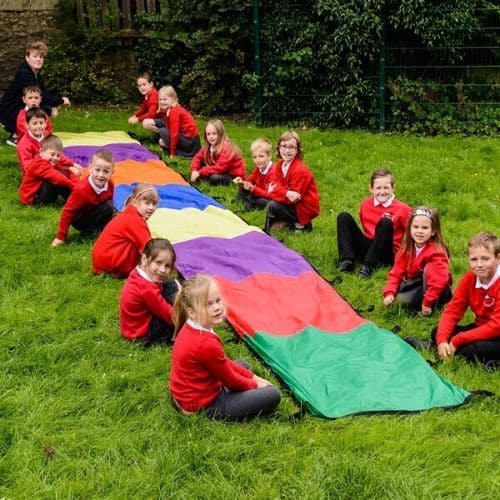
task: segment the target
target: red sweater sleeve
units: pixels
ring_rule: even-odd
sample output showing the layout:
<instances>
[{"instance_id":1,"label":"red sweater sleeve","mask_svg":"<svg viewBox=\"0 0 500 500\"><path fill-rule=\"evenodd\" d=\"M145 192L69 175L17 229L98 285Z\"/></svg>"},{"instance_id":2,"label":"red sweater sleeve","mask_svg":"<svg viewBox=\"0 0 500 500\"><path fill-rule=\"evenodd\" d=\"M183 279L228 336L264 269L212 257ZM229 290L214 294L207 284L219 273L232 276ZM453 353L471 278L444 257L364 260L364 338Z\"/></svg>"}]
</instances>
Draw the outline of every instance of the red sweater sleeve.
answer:
<instances>
[{"instance_id":1,"label":"red sweater sleeve","mask_svg":"<svg viewBox=\"0 0 500 500\"><path fill-rule=\"evenodd\" d=\"M159 288L148 287L145 291L144 296L144 301L147 305L151 312L153 316L161 319L165 322L169 324L173 324L172 315L173 309L171 305L164 299Z\"/></svg>"},{"instance_id":2,"label":"red sweater sleeve","mask_svg":"<svg viewBox=\"0 0 500 500\"><path fill-rule=\"evenodd\" d=\"M405 255L401 253L396 254L394 265L388 274L386 284L383 289L382 294L385 297L389 295L396 296L400 285L405 275L407 264L407 259Z\"/></svg>"},{"instance_id":3,"label":"red sweater sleeve","mask_svg":"<svg viewBox=\"0 0 500 500\"><path fill-rule=\"evenodd\" d=\"M449 264L449 260L445 251L435 248L430 256L429 261L425 263L425 276L427 287L423 298L422 305L428 307L432 307L437 301L444 290L450 283Z\"/></svg>"},{"instance_id":4,"label":"red sweater sleeve","mask_svg":"<svg viewBox=\"0 0 500 500\"><path fill-rule=\"evenodd\" d=\"M206 165L199 169L200 175L202 177L207 177L210 175L215 174L230 173L229 171L234 170L234 165L243 162L241 155L237 153L233 153L229 144L225 144L222 149L220 153L216 159L214 165ZM245 174L244 167L243 170L239 175L243 177Z\"/></svg>"},{"instance_id":5,"label":"red sweater sleeve","mask_svg":"<svg viewBox=\"0 0 500 500\"><path fill-rule=\"evenodd\" d=\"M204 160L204 156L206 152L207 147L204 147L197 152L193 158L191 162L190 167L191 172L199 170L203 166Z\"/></svg>"},{"instance_id":6,"label":"red sweater sleeve","mask_svg":"<svg viewBox=\"0 0 500 500\"><path fill-rule=\"evenodd\" d=\"M144 97L140 109L134 114L140 122L147 118L155 118L159 105L158 92L156 88L152 88L150 92Z\"/></svg>"},{"instance_id":7,"label":"red sweater sleeve","mask_svg":"<svg viewBox=\"0 0 500 500\"><path fill-rule=\"evenodd\" d=\"M176 148L178 143L180 130L180 107L179 105L171 107L168 120L169 124L170 138L170 154L175 156L176 152Z\"/></svg>"},{"instance_id":8,"label":"red sweater sleeve","mask_svg":"<svg viewBox=\"0 0 500 500\"><path fill-rule=\"evenodd\" d=\"M25 174L31 162L38 154L41 148L40 144L36 141L30 137L26 132L18 143L17 148L17 154L22 174Z\"/></svg>"}]
</instances>

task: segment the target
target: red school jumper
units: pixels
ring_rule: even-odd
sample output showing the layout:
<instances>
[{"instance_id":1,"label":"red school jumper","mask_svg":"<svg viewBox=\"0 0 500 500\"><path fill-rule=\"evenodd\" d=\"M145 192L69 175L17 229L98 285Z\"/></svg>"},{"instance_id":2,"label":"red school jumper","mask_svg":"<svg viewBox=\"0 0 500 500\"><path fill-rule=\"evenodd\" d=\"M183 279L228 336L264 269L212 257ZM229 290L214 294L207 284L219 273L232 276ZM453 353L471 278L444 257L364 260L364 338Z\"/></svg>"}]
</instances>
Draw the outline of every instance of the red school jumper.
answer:
<instances>
[{"instance_id":1,"label":"red school jumper","mask_svg":"<svg viewBox=\"0 0 500 500\"><path fill-rule=\"evenodd\" d=\"M90 176L79 181L74 188L62 210L60 221L56 237L60 240L65 241L67 237L69 229L72 223L90 211L94 207L108 201L112 201L114 190L114 184L111 179L108 183L108 187L104 192L97 194L89 182Z\"/></svg>"},{"instance_id":2,"label":"red school jumper","mask_svg":"<svg viewBox=\"0 0 500 500\"><path fill-rule=\"evenodd\" d=\"M132 270L138 263L145 244L151 239L151 234L146 222L139 213L134 205L129 204L125 209L108 223L95 242L92 251L92 264L93 272L97 274L104 273L119 277L127 277Z\"/></svg>"},{"instance_id":3,"label":"red school jumper","mask_svg":"<svg viewBox=\"0 0 500 500\"><path fill-rule=\"evenodd\" d=\"M123 287L120 299L120 329L123 337L129 341L144 339L147 335L151 320L154 316L169 324L173 324L172 317L173 307L162 297L162 290L163 284L154 282L145 276L145 273L136 267L130 273L128 278Z\"/></svg>"},{"instance_id":4,"label":"red school jumper","mask_svg":"<svg viewBox=\"0 0 500 500\"><path fill-rule=\"evenodd\" d=\"M191 162L191 172L196 171L200 171L200 177L207 177L213 174L221 174L226 173L233 177L239 177L244 178L246 167L241 153L233 153L231 144L226 141L218 155L212 155L210 152L210 146L206 146L196 153Z\"/></svg>"},{"instance_id":5,"label":"red school jumper","mask_svg":"<svg viewBox=\"0 0 500 500\"><path fill-rule=\"evenodd\" d=\"M394 255L399 250L407 224L412 212L412 208L395 198L387 208L380 204L375 206L373 197L364 199L360 206L359 217L366 237L373 241L375 234L375 228L379 221L383 218L385 214L390 214L394 229L393 234L393 247Z\"/></svg>"},{"instance_id":6,"label":"red school jumper","mask_svg":"<svg viewBox=\"0 0 500 500\"><path fill-rule=\"evenodd\" d=\"M18 112L16 123L16 133L18 137L18 141L28 130L27 128L26 113L29 108L25 107ZM50 117L47 116L46 121L46 127L44 132L44 136L47 137L53 133L52 125L51 124Z\"/></svg>"},{"instance_id":7,"label":"red school jumper","mask_svg":"<svg viewBox=\"0 0 500 500\"><path fill-rule=\"evenodd\" d=\"M266 171L265 169L266 174L262 173L258 167L255 167L249 177L245 180L251 183L254 187L251 192L252 195L257 198L270 198L269 191L270 185L272 181L276 166L273 162Z\"/></svg>"},{"instance_id":8,"label":"red school jumper","mask_svg":"<svg viewBox=\"0 0 500 500\"><path fill-rule=\"evenodd\" d=\"M296 158L291 163L285 176L283 176L282 166L284 162L282 160L276 165L268 197L273 200L288 205L294 205L296 209L297 217L300 224L305 225L320 214L320 201L318 188L313 175L309 168L300 159ZM291 202L286 196L286 192L290 190L301 194L301 199L295 204Z\"/></svg>"},{"instance_id":9,"label":"red school jumper","mask_svg":"<svg viewBox=\"0 0 500 500\"><path fill-rule=\"evenodd\" d=\"M172 352L171 369L169 388L174 399L185 411L195 412L207 407L220 393L224 387L232 391L244 391L257 388L257 384L253 379L253 373L247 369L231 360L224 353L221 340L215 332L195 327L193 322L187 321L179 332L175 340Z\"/></svg>"},{"instance_id":10,"label":"red school jumper","mask_svg":"<svg viewBox=\"0 0 500 500\"><path fill-rule=\"evenodd\" d=\"M444 289L453 282L449 269L449 259L446 251L431 242L428 241L417 257L414 252L410 255L399 251L396 255L394 266L389 273L387 279L387 283L383 289L382 296L392 295L396 296L400 285L404 279L411 279L422 278L425 267L425 275L427 288L424 294L422 305L430 308L439 298Z\"/></svg>"},{"instance_id":11,"label":"red school jumper","mask_svg":"<svg viewBox=\"0 0 500 500\"><path fill-rule=\"evenodd\" d=\"M158 90L153 87L146 95L142 97L141 105L135 114L140 123L147 118L155 118L159 105Z\"/></svg>"},{"instance_id":12,"label":"red school jumper","mask_svg":"<svg viewBox=\"0 0 500 500\"><path fill-rule=\"evenodd\" d=\"M171 107L168 113L163 113L162 118L170 132L170 145L169 149L171 155L175 156L180 134L188 138L192 138L198 136L199 134L198 128L194 118L186 109L179 105L176 105Z\"/></svg>"},{"instance_id":13,"label":"red school jumper","mask_svg":"<svg viewBox=\"0 0 500 500\"><path fill-rule=\"evenodd\" d=\"M487 290L483 288L476 288L476 277L473 272L468 270L460 281L451 300L446 307L440 319L436 336L436 344L450 342L456 348L481 340L491 340L500 338L500 279L496 279ZM475 328L453 335L455 328L469 306L475 316Z\"/></svg>"},{"instance_id":14,"label":"red school jumper","mask_svg":"<svg viewBox=\"0 0 500 500\"><path fill-rule=\"evenodd\" d=\"M19 190L19 195L21 203L25 205L34 205L35 197L45 180L57 186L62 186L72 190L80 179L68 169L70 168L59 163L54 166L51 165L50 161L38 157L31 162L28 169L23 178Z\"/></svg>"}]
</instances>

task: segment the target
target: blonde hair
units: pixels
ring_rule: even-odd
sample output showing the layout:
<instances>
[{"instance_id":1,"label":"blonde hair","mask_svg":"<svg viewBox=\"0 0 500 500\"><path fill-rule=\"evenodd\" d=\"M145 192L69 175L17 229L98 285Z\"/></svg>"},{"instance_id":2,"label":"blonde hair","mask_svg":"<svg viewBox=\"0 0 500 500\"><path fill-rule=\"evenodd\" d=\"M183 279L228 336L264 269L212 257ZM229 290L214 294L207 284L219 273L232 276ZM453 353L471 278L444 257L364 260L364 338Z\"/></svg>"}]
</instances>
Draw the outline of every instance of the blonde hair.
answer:
<instances>
[{"instance_id":1,"label":"blonde hair","mask_svg":"<svg viewBox=\"0 0 500 500\"><path fill-rule=\"evenodd\" d=\"M53 149L59 152L63 152L63 144L61 140L58 136L54 135L49 135L41 141L41 149L45 151L49 149Z\"/></svg>"},{"instance_id":2,"label":"blonde hair","mask_svg":"<svg viewBox=\"0 0 500 500\"><path fill-rule=\"evenodd\" d=\"M213 119L208 121L205 127L204 132L204 138L206 146L203 157L205 165L209 165L213 164L215 159L219 156L224 144L228 144L230 147L230 154L231 158L241 153L238 147L232 143L228 137L223 124L221 120L217 119ZM211 125L214 127L216 131L218 136L218 140L215 146L215 151L213 157L211 154L210 145L207 139L206 132L207 127Z\"/></svg>"},{"instance_id":3,"label":"blonde hair","mask_svg":"<svg viewBox=\"0 0 500 500\"><path fill-rule=\"evenodd\" d=\"M176 92L173 86L167 85L169 86L164 86L159 89L159 95L163 94L167 96L172 98L177 105L178 101L178 97Z\"/></svg>"},{"instance_id":4,"label":"blonde hair","mask_svg":"<svg viewBox=\"0 0 500 500\"><path fill-rule=\"evenodd\" d=\"M159 199L159 195L157 190L152 184L144 183L138 183L135 187L132 193L127 198L125 202L125 206L129 205L132 202L141 200L152 202L156 205L158 205Z\"/></svg>"},{"instance_id":5,"label":"blonde hair","mask_svg":"<svg viewBox=\"0 0 500 500\"><path fill-rule=\"evenodd\" d=\"M260 150L264 151L267 155L272 156L272 148L273 150L272 142L268 139L264 137L260 137L256 139L251 143L250 149L253 155L254 154Z\"/></svg>"},{"instance_id":6,"label":"blonde hair","mask_svg":"<svg viewBox=\"0 0 500 500\"><path fill-rule=\"evenodd\" d=\"M180 291L175 298L173 319L175 327L174 338L185 323L189 317L188 310L199 311L201 307L206 301L208 294L209 287L215 282L209 275L199 274L184 282Z\"/></svg>"},{"instance_id":7,"label":"blonde hair","mask_svg":"<svg viewBox=\"0 0 500 500\"><path fill-rule=\"evenodd\" d=\"M297 144L297 148L296 157L299 159L303 159L303 151L301 141L299 136L294 130L290 130L283 133L278 140L277 145L277 154L278 158L282 159L280 152L280 143L287 141L294 139Z\"/></svg>"},{"instance_id":8,"label":"blonde hair","mask_svg":"<svg viewBox=\"0 0 500 500\"><path fill-rule=\"evenodd\" d=\"M48 48L46 44L44 42L40 41L31 41L27 43L25 53L26 56L29 56L31 52L37 51L41 53L43 57L46 57L48 52Z\"/></svg>"},{"instance_id":9,"label":"blonde hair","mask_svg":"<svg viewBox=\"0 0 500 500\"><path fill-rule=\"evenodd\" d=\"M470 239L467 246L468 250L475 247L478 248L483 248L493 253L497 258L500 254L500 240L495 234L491 232L484 231L479 233Z\"/></svg>"},{"instance_id":10,"label":"blonde hair","mask_svg":"<svg viewBox=\"0 0 500 500\"><path fill-rule=\"evenodd\" d=\"M100 159L107 162L112 164L114 167L114 159L113 155L110 150L105 149L101 149L99 150L93 154L92 159L92 163L93 163L95 159Z\"/></svg>"}]
</instances>

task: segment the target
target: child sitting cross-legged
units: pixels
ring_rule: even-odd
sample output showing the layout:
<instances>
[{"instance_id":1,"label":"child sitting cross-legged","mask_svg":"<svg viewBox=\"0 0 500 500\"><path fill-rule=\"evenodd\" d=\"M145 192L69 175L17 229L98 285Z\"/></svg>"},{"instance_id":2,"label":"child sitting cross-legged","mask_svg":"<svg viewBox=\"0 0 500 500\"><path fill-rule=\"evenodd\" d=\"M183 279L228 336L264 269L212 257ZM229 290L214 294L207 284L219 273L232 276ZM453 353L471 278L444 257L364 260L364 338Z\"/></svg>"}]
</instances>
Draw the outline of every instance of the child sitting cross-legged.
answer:
<instances>
[{"instance_id":1,"label":"child sitting cross-legged","mask_svg":"<svg viewBox=\"0 0 500 500\"><path fill-rule=\"evenodd\" d=\"M41 141L41 149L39 155L30 164L22 180L19 191L20 202L26 205L37 205L54 203L60 195L66 201L80 176L80 169L73 166L68 166L61 163L60 159L63 148L61 140L56 135L51 135Z\"/></svg>"},{"instance_id":2,"label":"child sitting cross-legged","mask_svg":"<svg viewBox=\"0 0 500 500\"><path fill-rule=\"evenodd\" d=\"M225 306L218 287L213 279L204 275L198 275L183 284L174 304L176 333L172 354L170 381L169 387L175 404L183 414L188 415L201 412L210 417L223 420L241 420L259 415L267 415L277 407L280 401L280 392L266 380L252 373L247 362L242 360L232 361L225 355L221 340L213 328L223 323L225 316Z\"/></svg>"},{"instance_id":3,"label":"child sitting cross-legged","mask_svg":"<svg viewBox=\"0 0 500 500\"><path fill-rule=\"evenodd\" d=\"M339 271L344 272L353 271L356 260L362 263L359 273L360 278L369 279L377 265L392 265L394 261L394 256L401 244L406 226L412 210L409 206L395 198L394 191L394 178L389 170L383 168L373 171L371 176L370 189L372 196L363 200L360 206L359 217L363 231L359 228L351 214L342 211L337 217L337 241L339 257Z\"/></svg>"},{"instance_id":4,"label":"child sitting cross-legged","mask_svg":"<svg viewBox=\"0 0 500 500\"><path fill-rule=\"evenodd\" d=\"M245 179L237 177L232 181L239 186L238 199L242 200L246 210L251 210L254 208L264 209L270 201L270 199L268 191L274 174L275 166L272 161L272 142L265 138L258 138L252 142L250 147L255 167L250 176Z\"/></svg>"}]
</instances>

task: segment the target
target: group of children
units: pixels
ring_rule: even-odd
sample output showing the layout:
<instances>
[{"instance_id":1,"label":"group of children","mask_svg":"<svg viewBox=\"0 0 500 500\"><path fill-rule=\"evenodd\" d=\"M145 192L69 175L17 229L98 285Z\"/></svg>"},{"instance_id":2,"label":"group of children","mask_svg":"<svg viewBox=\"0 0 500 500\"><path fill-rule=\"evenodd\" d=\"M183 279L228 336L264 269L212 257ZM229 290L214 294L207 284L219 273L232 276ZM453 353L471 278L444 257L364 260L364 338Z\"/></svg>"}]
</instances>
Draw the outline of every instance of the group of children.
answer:
<instances>
[{"instance_id":1,"label":"group of children","mask_svg":"<svg viewBox=\"0 0 500 500\"><path fill-rule=\"evenodd\" d=\"M181 284L169 278L175 264L175 250L168 240L152 238L147 222L158 206L159 196L154 185L139 183L127 200L123 211L116 215L112 204L114 189L112 178L114 163L112 154L104 149L95 153L84 175L80 165L65 157L61 141L53 135L49 115L42 108L45 91L38 76L38 87L31 84L23 88L22 99L25 105L18 113L17 146L22 178L19 197L24 205L52 204L60 195L65 201L53 246L64 244L70 225L83 232L99 234L92 248L93 272L126 279L120 298L120 328L124 339L142 342L145 346L173 341L170 389L176 407L185 415L202 411L213 418L240 419L271 412L280 402L280 392L267 381L252 373L245 361L232 361L227 358L214 328L224 321L225 307L216 282L208 276L199 275ZM441 359L458 354L468 359L488 363L500 360L500 241L493 233L481 233L468 242L470 269L460 282L452 299L448 249L443 241L438 211L425 205L413 209L395 198L393 176L387 169L379 169L372 173L370 185L371 196L362 201L359 214L362 231L350 214L343 212L337 216L338 271L349 272L360 262L359 277L367 280L378 265L392 265L382 295L386 307L397 301L425 316L448 302L432 338ZM303 161L303 147L295 131L283 132L277 143L277 164L273 163L273 143L262 137L252 142L251 151L255 167L247 178L242 153L228 137L220 120L209 120L204 131L205 146L201 148L196 122L190 113L180 106L174 89L169 86L156 90L148 74L142 74L136 82L142 97L141 107L129 120L130 124L141 123L146 129L158 134L160 146L171 156L191 157L191 183L203 179L212 184L237 184L239 198L247 209L266 208L265 231L270 232L287 226L297 232L312 231L312 220L320 214L319 191L312 172ZM36 77L47 49L37 45L28 47L25 62ZM475 322L465 327L458 325L469 305L476 317ZM407 341L415 347L428 346L410 336ZM37 72L30 61L38 61Z\"/></svg>"}]
</instances>

